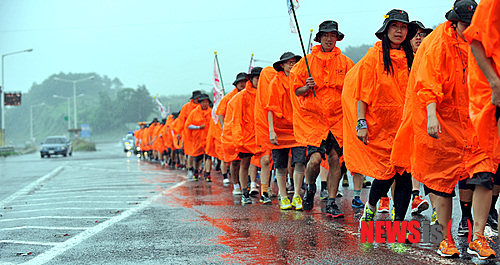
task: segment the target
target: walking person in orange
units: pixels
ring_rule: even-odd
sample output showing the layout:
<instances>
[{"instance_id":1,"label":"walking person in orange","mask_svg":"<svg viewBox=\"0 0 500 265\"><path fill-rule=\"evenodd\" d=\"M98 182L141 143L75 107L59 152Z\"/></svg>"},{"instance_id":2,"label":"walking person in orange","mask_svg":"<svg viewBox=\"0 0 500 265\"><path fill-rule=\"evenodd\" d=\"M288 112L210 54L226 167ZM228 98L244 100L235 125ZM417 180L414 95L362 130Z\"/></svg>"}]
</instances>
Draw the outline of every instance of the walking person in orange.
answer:
<instances>
[{"instance_id":1,"label":"walking person in orange","mask_svg":"<svg viewBox=\"0 0 500 265\"><path fill-rule=\"evenodd\" d=\"M276 71L272 66L267 66L261 71L257 88L255 103L255 136L256 144L261 147L262 153L256 154L255 158L259 158L261 171L260 175L261 183L261 191L260 202L264 204L272 203L270 197L274 194L270 186L271 174L271 165L270 161L271 153L271 149L269 141L269 134L268 113L265 109L269 97L270 89L269 85L271 81L276 75Z\"/></svg>"},{"instance_id":2,"label":"walking person in orange","mask_svg":"<svg viewBox=\"0 0 500 265\"><path fill-rule=\"evenodd\" d=\"M307 55L311 76L309 76L304 57L292 68L290 75L291 88L294 93L290 96L293 108L293 121L295 138L300 145L307 146L307 164L305 173L308 185L306 193L303 199L303 209L307 211L313 209L316 190L316 179L320 171L320 162L328 157L330 174L327 182L329 196L326 207L326 215L336 218L345 216L335 202L341 175L339 159L342 154L342 142L343 118L341 100L341 96L345 75L354 65L351 59L344 55L335 43L344 39L344 34L339 31L337 21L324 21L319 26L319 30L314 39L319 45L314 46L312 52Z\"/></svg>"},{"instance_id":3,"label":"walking person in orange","mask_svg":"<svg viewBox=\"0 0 500 265\"><path fill-rule=\"evenodd\" d=\"M392 149L392 143L401 122L409 73L413 62L413 52L410 42L416 32L416 28L410 23L408 13L403 10L393 9L386 14L382 27L374 34L380 39L354 67L347 75L345 79L343 94L344 128L344 156L348 170L375 178L370 189L369 198L360 221L374 221L377 204L381 197L386 195L394 181L396 182L394 204L395 202L395 221L403 221L410 202L411 190L411 175L402 168L397 168L389 162Z\"/></svg>"},{"instance_id":4,"label":"walking person in orange","mask_svg":"<svg viewBox=\"0 0 500 265\"><path fill-rule=\"evenodd\" d=\"M261 151L260 146L257 145L255 141L255 98L260 74L263 68L255 66L247 76L247 81L245 89L235 95L228 103L229 107L233 109L233 112L231 122L231 128L234 145L241 161L239 173L239 179L243 189L241 203L244 204L251 204L252 202L249 196L249 192L246 188L248 183L250 161L253 155ZM227 126L227 116L225 119L225 123Z\"/></svg>"},{"instance_id":5,"label":"walking person in orange","mask_svg":"<svg viewBox=\"0 0 500 265\"><path fill-rule=\"evenodd\" d=\"M477 144L478 140L469 117L469 101L467 80L468 72L468 46L463 33L470 23L477 5L473 0L455 1L454 8L446 13L447 21L438 26L419 47L409 80L410 93L405 106L411 114L404 116L404 120L411 119L411 123L403 121L400 131L408 131L408 126L412 126L413 140L409 138L412 134L398 135L396 141L411 143L410 148L394 149L394 155L399 156L409 155L412 173L415 179L423 183L426 193L436 194L436 208L439 223L442 227L443 240L439 247L438 253L444 257L457 257L459 252L448 229L452 214L452 199L455 195L455 187L459 180L469 178L466 184L473 188L474 234L473 241L469 244L468 253L474 252L481 260L495 255L483 235L484 229L490 206L493 183L493 164Z\"/></svg>"},{"instance_id":6,"label":"walking person in orange","mask_svg":"<svg viewBox=\"0 0 500 265\"><path fill-rule=\"evenodd\" d=\"M211 114L212 109L208 106L211 102L209 96L206 94L200 94L198 101L199 101L199 105L190 113L185 123L184 134L184 149L187 156L193 157L194 163L194 172L193 179L198 181L201 162L207 159L211 161L211 157L205 155L206 141L210 124ZM211 163L208 166L206 162L204 165L206 170L204 176L207 182L212 182L210 175Z\"/></svg>"},{"instance_id":7,"label":"walking person in orange","mask_svg":"<svg viewBox=\"0 0 500 265\"><path fill-rule=\"evenodd\" d=\"M293 127L293 108L290 98L291 92L289 76L292 68L302 57L286 51L273 66L277 73L271 82L269 86L270 91L266 100L267 104L264 108L268 113L268 122L269 140L265 141L271 144L272 151L273 163L277 171L277 176L280 199L280 208L283 210L289 210L294 206L296 210L302 210L303 207L300 192L304 175L305 167L306 147L299 144L295 139ZM286 188L288 159L290 150L292 154L292 160L291 165L294 169L293 175L294 185L294 196L291 204L288 197Z\"/></svg>"},{"instance_id":8,"label":"walking person in orange","mask_svg":"<svg viewBox=\"0 0 500 265\"><path fill-rule=\"evenodd\" d=\"M232 195L242 195L242 190L239 183L239 176L240 160L235 150L231 127L232 121L233 107L229 108L228 103L236 94L244 89L247 81L245 72L239 72L233 84L236 87L232 91L225 95L219 103L216 113L218 115L219 121L223 131L221 137L223 155L223 159L225 163L230 165L230 172L233 184L233 188Z\"/></svg>"},{"instance_id":9,"label":"walking person in orange","mask_svg":"<svg viewBox=\"0 0 500 265\"><path fill-rule=\"evenodd\" d=\"M177 123L175 130L177 135L178 139L186 137L183 133L185 126L185 122L190 113L198 106L198 100L201 94L200 90L196 90L192 92L192 96L190 99L190 101L183 105L180 111ZM188 170L187 177L189 179L194 177L194 169L193 164L194 158L187 155L186 160L186 166ZM183 144L186 144L185 140Z\"/></svg>"}]
</instances>

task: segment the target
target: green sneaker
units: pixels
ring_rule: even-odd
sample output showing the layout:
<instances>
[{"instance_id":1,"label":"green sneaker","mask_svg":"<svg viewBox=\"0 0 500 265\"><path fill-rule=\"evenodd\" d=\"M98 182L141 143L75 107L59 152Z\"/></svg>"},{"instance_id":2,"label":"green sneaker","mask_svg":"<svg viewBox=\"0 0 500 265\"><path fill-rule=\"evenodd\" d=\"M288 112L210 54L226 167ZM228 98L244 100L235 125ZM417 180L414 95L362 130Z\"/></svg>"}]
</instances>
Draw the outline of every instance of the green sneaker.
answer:
<instances>
[{"instance_id":1,"label":"green sneaker","mask_svg":"<svg viewBox=\"0 0 500 265\"><path fill-rule=\"evenodd\" d=\"M394 221L395 219L395 208L393 205L391 212L391 221Z\"/></svg>"},{"instance_id":2,"label":"green sneaker","mask_svg":"<svg viewBox=\"0 0 500 265\"><path fill-rule=\"evenodd\" d=\"M302 205L302 200L300 196L298 195L294 195L293 199L291 203L292 206L295 207L295 210L302 210L303 206Z\"/></svg>"},{"instance_id":3,"label":"green sneaker","mask_svg":"<svg viewBox=\"0 0 500 265\"><path fill-rule=\"evenodd\" d=\"M391 250L397 253L404 253L410 248L407 244L403 243L392 243L391 246Z\"/></svg>"},{"instance_id":4,"label":"green sneaker","mask_svg":"<svg viewBox=\"0 0 500 265\"><path fill-rule=\"evenodd\" d=\"M361 218L360 219L360 225L361 223L361 222L366 221L364 222L374 221L375 216L376 212L376 208L375 211L373 211L369 208L369 204L368 201L365 205L363 214Z\"/></svg>"},{"instance_id":5,"label":"green sneaker","mask_svg":"<svg viewBox=\"0 0 500 265\"><path fill-rule=\"evenodd\" d=\"M292 209L292 204L291 204L289 199L287 198L289 197L283 197L279 200L281 201L280 205L280 209L283 210L288 210Z\"/></svg>"}]
</instances>

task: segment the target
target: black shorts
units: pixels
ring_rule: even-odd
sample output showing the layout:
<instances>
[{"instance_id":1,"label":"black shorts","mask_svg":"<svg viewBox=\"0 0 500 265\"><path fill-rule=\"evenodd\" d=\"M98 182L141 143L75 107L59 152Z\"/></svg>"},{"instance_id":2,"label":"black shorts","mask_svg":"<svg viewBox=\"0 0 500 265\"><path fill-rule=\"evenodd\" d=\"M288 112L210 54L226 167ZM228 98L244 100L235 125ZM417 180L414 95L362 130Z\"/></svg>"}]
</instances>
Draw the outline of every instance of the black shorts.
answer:
<instances>
[{"instance_id":1,"label":"black shorts","mask_svg":"<svg viewBox=\"0 0 500 265\"><path fill-rule=\"evenodd\" d=\"M209 155L203 154L195 157L194 158L194 162L198 162L203 161L206 159L211 159L211 157Z\"/></svg>"},{"instance_id":2,"label":"black shorts","mask_svg":"<svg viewBox=\"0 0 500 265\"><path fill-rule=\"evenodd\" d=\"M494 185L494 174L489 172L481 172L479 173L475 173L472 177L467 179L467 185L470 190L474 190L475 189L475 185L480 185L492 190Z\"/></svg>"},{"instance_id":3,"label":"black shorts","mask_svg":"<svg viewBox=\"0 0 500 265\"><path fill-rule=\"evenodd\" d=\"M310 156L314 153L318 152L320 153L323 160L327 159L326 158L326 154L330 153L332 149L336 151L336 152L339 158L343 155L343 151L341 147L339 145L337 141L331 132L330 130L329 133L327 137L327 139L322 141L319 147L307 145L307 161L309 160Z\"/></svg>"},{"instance_id":4,"label":"black shorts","mask_svg":"<svg viewBox=\"0 0 500 265\"><path fill-rule=\"evenodd\" d=\"M176 148L175 153L179 155L184 155L184 150L182 149L177 149Z\"/></svg>"},{"instance_id":5,"label":"black shorts","mask_svg":"<svg viewBox=\"0 0 500 265\"><path fill-rule=\"evenodd\" d=\"M500 166L494 176L494 185L500 185Z\"/></svg>"},{"instance_id":6,"label":"black shorts","mask_svg":"<svg viewBox=\"0 0 500 265\"><path fill-rule=\"evenodd\" d=\"M168 152L166 150L163 150L162 155L166 155L164 156L168 155Z\"/></svg>"},{"instance_id":7,"label":"black shorts","mask_svg":"<svg viewBox=\"0 0 500 265\"><path fill-rule=\"evenodd\" d=\"M238 155L239 158L241 159L251 157L255 154L249 153L241 153L241 151Z\"/></svg>"},{"instance_id":8,"label":"black shorts","mask_svg":"<svg viewBox=\"0 0 500 265\"><path fill-rule=\"evenodd\" d=\"M294 148L290 148L276 149L272 150L273 167L277 169L286 168L288 167L288 161L290 149L291 149L292 155L292 159L291 166L294 167L296 162L297 163L305 163L306 153L306 147L292 147Z\"/></svg>"},{"instance_id":9,"label":"black shorts","mask_svg":"<svg viewBox=\"0 0 500 265\"><path fill-rule=\"evenodd\" d=\"M455 189L451 192L453 193L448 193L437 191L434 190L429 188L425 185L424 184L424 189L425 195L429 195L427 194L432 193L438 196L443 197L449 198L454 197L456 196Z\"/></svg>"}]
</instances>

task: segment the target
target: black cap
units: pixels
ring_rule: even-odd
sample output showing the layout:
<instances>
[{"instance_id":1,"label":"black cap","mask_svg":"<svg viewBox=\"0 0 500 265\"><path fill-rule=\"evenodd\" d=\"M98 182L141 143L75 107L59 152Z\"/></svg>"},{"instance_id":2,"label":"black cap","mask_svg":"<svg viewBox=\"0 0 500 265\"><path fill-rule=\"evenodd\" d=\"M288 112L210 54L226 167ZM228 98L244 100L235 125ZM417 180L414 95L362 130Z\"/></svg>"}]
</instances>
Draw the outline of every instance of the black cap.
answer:
<instances>
[{"instance_id":1,"label":"black cap","mask_svg":"<svg viewBox=\"0 0 500 265\"><path fill-rule=\"evenodd\" d=\"M454 6L451 10L447 12L445 16L447 20L452 21L462 21L467 23L471 23L472 18L475 11L477 7L477 3L473 0L459 0L455 1Z\"/></svg>"},{"instance_id":2,"label":"black cap","mask_svg":"<svg viewBox=\"0 0 500 265\"><path fill-rule=\"evenodd\" d=\"M417 31L417 30L416 26L409 21L409 16L407 12L403 10L395 9L391 9L384 17L385 19L382 26L375 34L378 38L382 40L382 38L389 24L394 21L398 21L404 23L408 25L408 31L406 39L412 39L415 35Z\"/></svg>"},{"instance_id":3,"label":"black cap","mask_svg":"<svg viewBox=\"0 0 500 265\"><path fill-rule=\"evenodd\" d=\"M426 34L430 34L433 30L432 28L426 28L422 22L416 20L411 22L411 23L417 27L417 32L418 30L419 29L423 30Z\"/></svg>"},{"instance_id":4,"label":"black cap","mask_svg":"<svg viewBox=\"0 0 500 265\"><path fill-rule=\"evenodd\" d=\"M209 103L209 105L212 101L210 99L209 95L204 93L202 94L201 94L199 98L199 102L204 101L202 100L208 99Z\"/></svg>"},{"instance_id":5,"label":"black cap","mask_svg":"<svg viewBox=\"0 0 500 265\"><path fill-rule=\"evenodd\" d=\"M232 84L235 86L236 86L236 85L239 81L246 80L246 76L248 75L244 72L239 72L241 73L238 73L235 80Z\"/></svg>"},{"instance_id":6,"label":"black cap","mask_svg":"<svg viewBox=\"0 0 500 265\"><path fill-rule=\"evenodd\" d=\"M250 74L247 75L247 80L249 80L254 76L259 76L263 68L261 67L255 67L251 70Z\"/></svg>"},{"instance_id":7,"label":"black cap","mask_svg":"<svg viewBox=\"0 0 500 265\"><path fill-rule=\"evenodd\" d=\"M280 65L290 59L295 58L297 62L302 58L300 55L295 55L294 53L290 52L286 52L281 55L280 60L279 60L273 64L273 68L277 71L284 71L283 67Z\"/></svg>"},{"instance_id":8,"label":"black cap","mask_svg":"<svg viewBox=\"0 0 500 265\"><path fill-rule=\"evenodd\" d=\"M323 22L319 25L319 29L313 41L320 42L321 34L324 33L335 32L338 34L338 38L337 41L341 41L345 36L342 32L338 31L338 24L336 21L330 20L328 20Z\"/></svg>"},{"instance_id":9,"label":"black cap","mask_svg":"<svg viewBox=\"0 0 500 265\"><path fill-rule=\"evenodd\" d=\"M192 97L189 99L194 99L198 98L201 94L201 91L197 90L196 90L192 92Z\"/></svg>"}]
</instances>

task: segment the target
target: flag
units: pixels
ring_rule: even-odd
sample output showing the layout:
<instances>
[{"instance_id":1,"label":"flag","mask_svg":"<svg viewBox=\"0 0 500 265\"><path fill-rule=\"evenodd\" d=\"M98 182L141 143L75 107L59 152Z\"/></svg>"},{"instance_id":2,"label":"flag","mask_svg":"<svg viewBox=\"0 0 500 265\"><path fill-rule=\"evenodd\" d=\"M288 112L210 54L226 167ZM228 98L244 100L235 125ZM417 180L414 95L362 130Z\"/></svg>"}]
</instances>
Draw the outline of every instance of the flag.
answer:
<instances>
[{"instance_id":1,"label":"flag","mask_svg":"<svg viewBox=\"0 0 500 265\"><path fill-rule=\"evenodd\" d=\"M314 45L312 42L310 43L309 52L307 53L311 53Z\"/></svg>"},{"instance_id":2,"label":"flag","mask_svg":"<svg viewBox=\"0 0 500 265\"><path fill-rule=\"evenodd\" d=\"M250 74L252 69L255 67L255 62L253 56L254 58L254 54L252 53L250 62L248 72L248 74Z\"/></svg>"},{"instance_id":3,"label":"flag","mask_svg":"<svg viewBox=\"0 0 500 265\"><path fill-rule=\"evenodd\" d=\"M155 97L155 100L158 105L158 110L160 111L161 115L162 118L166 118L167 114L167 112L165 108L158 99L158 98Z\"/></svg>"},{"instance_id":4,"label":"flag","mask_svg":"<svg viewBox=\"0 0 500 265\"><path fill-rule=\"evenodd\" d=\"M216 125L218 122L218 118L216 114L216 111L219 104L224 95L223 89L222 89L218 62L217 58L217 54L215 54L214 62L213 79L213 97L214 101L212 111L212 117Z\"/></svg>"},{"instance_id":5,"label":"flag","mask_svg":"<svg viewBox=\"0 0 500 265\"><path fill-rule=\"evenodd\" d=\"M292 10L292 6L291 1L293 2L293 9L296 10L299 8L299 4L298 0L285 0L287 1L288 12L290 17L290 28L292 33L297 33L296 22L293 15Z\"/></svg>"}]
</instances>

